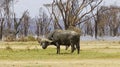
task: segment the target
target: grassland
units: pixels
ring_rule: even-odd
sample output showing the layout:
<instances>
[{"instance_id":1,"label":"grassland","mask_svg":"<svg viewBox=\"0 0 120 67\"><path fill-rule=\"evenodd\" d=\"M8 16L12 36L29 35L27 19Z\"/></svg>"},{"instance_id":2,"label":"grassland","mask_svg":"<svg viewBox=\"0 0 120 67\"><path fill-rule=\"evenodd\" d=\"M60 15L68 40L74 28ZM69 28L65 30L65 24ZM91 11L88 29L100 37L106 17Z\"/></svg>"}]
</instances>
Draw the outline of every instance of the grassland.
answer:
<instances>
[{"instance_id":1,"label":"grassland","mask_svg":"<svg viewBox=\"0 0 120 67\"><path fill-rule=\"evenodd\" d=\"M72 55L70 52L70 48L67 50L66 51L64 46L61 47L61 54L59 55L56 54L56 48L55 46L51 46L49 47L45 50L41 49L41 48L37 42L1 42L0 45L0 66L3 67L57 67L64 67L62 66L71 67L81 67L79 66L86 67L119 67L120 63L120 41L105 41L99 40L101 41L81 41L81 50L79 56L76 52L76 50Z\"/></svg>"}]
</instances>

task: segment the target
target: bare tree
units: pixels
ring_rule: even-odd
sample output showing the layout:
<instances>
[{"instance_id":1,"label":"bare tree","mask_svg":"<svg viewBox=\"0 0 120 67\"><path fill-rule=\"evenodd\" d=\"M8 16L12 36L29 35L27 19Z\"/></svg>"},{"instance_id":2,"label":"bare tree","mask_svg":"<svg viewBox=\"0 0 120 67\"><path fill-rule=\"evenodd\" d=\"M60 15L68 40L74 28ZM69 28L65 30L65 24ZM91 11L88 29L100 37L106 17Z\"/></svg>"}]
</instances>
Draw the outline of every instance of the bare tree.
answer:
<instances>
[{"instance_id":1,"label":"bare tree","mask_svg":"<svg viewBox=\"0 0 120 67\"><path fill-rule=\"evenodd\" d=\"M5 13L6 22L7 24L7 28L8 32L10 32L12 20L11 21L12 17L12 13L10 7L11 9L11 2L14 0L4 0L3 5Z\"/></svg>"},{"instance_id":2,"label":"bare tree","mask_svg":"<svg viewBox=\"0 0 120 67\"><path fill-rule=\"evenodd\" d=\"M36 28L37 26L36 32L37 36L43 35L48 33L49 31L50 33L50 26L51 18L48 18L47 14L46 14L42 8L40 8L39 16L36 20Z\"/></svg>"},{"instance_id":3,"label":"bare tree","mask_svg":"<svg viewBox=\"0 0 120 67\"><path fill-rule=\"evenodd\" d=\"M119 15L120 11L120 8L118 7L111 6L110 9L111 7L110 11L111 19L110 17L111 21L109 24L112 35L113 36L117 36L119 25L120 27L120 22L119 17L120 19L120 13Z\"/></svg>"},{"instance_id":4,"label":"bare tree","mask_svg":"<svg viewBox=\"0 0 120 67\"><path fill-rule=\"evenodd\" d=\"M100 32L104 34L102 35L105 35L106 31L111 35L109 36L116 36L118 33L118 29L120 25L120 19L119 21L120 13L119 15L120 11L120 8L115 6L109 6L111 7L103 6L102 6L99 11L99 15L100 19L98 25L99 31L101 28L102 31ZM108 30L110 31L107 31Z\"/></svg>"},{"instance_id":5,"label":"bare tree","mask_svg":"<svg viewBox=\"0 0 120 67\"><path fill-rule=\"evenodd\" d=\"M0 5L0 13L1 19L0 17L1 25L0 23L1 27L0 29L1 29L0 39L1 37L1 40L3 35L1 35L5 32L5 33L9 33L11 28L11 24L12 20L10 19L12 19L12 15L11 8L12 2L15 0L1 0ZM7 27L7 31L6 31L2 31L6 29Z\"/></svg>"},{"instance_id":6,"label":"bare tree","mask_svg":"<svg viewBox=\"0 0 120 67\"><path fill-rule=\"evenodd\" d=\"M56 11L56 7L58 9L64 24L65 29L69 28L69 26L76 26L76 25L81 23L85 21L86 20L88 19L81 20L86 16L89 15L91 12L92 11L103 1L101 0L79 0L81 1L77 0L64 0L66 1L60 0L54 0L52 4L53 5L48 5L48 4L44 6L52 6L52 10L53 18L54 16L56 20L59 21L59 19L57 19L57 13L55 13ZM90 9L89 7L92 5L92 6ZM59 22L58 24L60 24Z\"/></svg>"},{"instance_id":7,"label":"bare tree","mask_svg":"<svg viewBox=\"0 0 120 67\"><path fill-rule=\"evenodd\" d=\"M23 20L21 24L21 30L23 34L25 37L29 35L28 34L30 23L30 19L29 12L27 11L25 11L23 15Z\"/></svg>"},{"instance_id":8,"label":"bare tree","mask_svg":"<svg viewBox=\"0 0 120 67\"><path fill-rule=\"evenodd\" d=\"M14 34L13 34L15 37L15 39L20 30L19 28L25 15L27 11L25 11L21 17L20 19L16 18L16 15L14 13L14 25L13 23L14 27L14 32L13 30Z\"/></svg>"},{"instance_id":9,"label":"bare tree","mask_svg":"<svg viewBox=\"0 0 120 67\"><path fill-rule=\"evenodd\" d=\"M88 35L93 36L93 32L94 34L93 29L93 28L91 20L90 19L86 21L85 20L84 27L84 31L85 33L84 34ZM90 17L88 16L86 17L84 18L86 19Z\"/></svg>"},{"instance_id":10,"label":"bare tree","mask_svg":"<svg viewBox=\"0 0 120 67\"><path fill-rule=\"evenodd\" d=\"M3 10L4 14L4 25L5 23L4 28L4 32L3 32L5 37L9 37L13 32L12 29L13 15L14 11L12 5L14 5L13 1L15 0L2 0L1 4L0 5Z\"/></svg>"},{"instance_id":11,"label":"bare tree","mask_svg":"<svg viewBox=\"0 0 120 67\"><path fill-rule=\"evenodd\" d=\"M95 26L95 37L97 37L97 35L102 36L107 35L114 36L118 35L119 32L118 32L120 24L120 19L119 21L120 13L120 8L115 6L109 6L111 7L105 6L101 6L98 10L97 8L96 16L94 16Z\"/></svg>"},{"instance_id":12,"label":"bare tree","mask_svg":"<svg viewBox=\"0 0 120 67\"><path fill-rule=\"evenodd\" d=\"M1 10L0 12L0 40L2 40L3 34L4 22L4 20L3 15Z\"/></svg>"}]
</instances>

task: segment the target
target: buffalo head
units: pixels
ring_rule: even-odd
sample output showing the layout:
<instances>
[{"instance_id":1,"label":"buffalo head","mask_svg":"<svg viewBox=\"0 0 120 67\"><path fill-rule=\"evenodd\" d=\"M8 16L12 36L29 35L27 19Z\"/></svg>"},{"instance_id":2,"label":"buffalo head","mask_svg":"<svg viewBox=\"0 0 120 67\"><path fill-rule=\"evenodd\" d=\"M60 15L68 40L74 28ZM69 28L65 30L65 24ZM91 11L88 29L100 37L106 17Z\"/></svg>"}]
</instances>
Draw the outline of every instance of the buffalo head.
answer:
<instances>
[{"instance_id":1,"label":"buffalo head","mask_svg":"<svg viewBox=\"0 0 120 67\"><path fill-rule=\"evenodd\" d=\"M50 44L52 41L46 38L40 38L42 39L38 39L39 44L40 42L40 47L41 45L43 49L46 49L49 44L50 46Z\"/></svg>"}]
</instances>

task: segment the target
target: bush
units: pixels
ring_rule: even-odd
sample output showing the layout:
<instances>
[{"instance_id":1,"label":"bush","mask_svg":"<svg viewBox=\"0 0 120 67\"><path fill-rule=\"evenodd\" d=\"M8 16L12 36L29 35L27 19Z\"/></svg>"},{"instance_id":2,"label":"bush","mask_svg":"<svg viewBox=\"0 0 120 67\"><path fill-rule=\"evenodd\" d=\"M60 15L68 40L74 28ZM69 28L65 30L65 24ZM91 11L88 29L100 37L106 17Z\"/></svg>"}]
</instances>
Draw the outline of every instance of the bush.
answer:
<instances>
[{"instance_id":1,"label":"bush","mask_svg":"<svg viewBox=\"0 0 120 67\"><path fill-rule=\"evenodd\" d=\"M24 42L29 41L36 41L36 39L32 36L26 36L28 37L21 36L21 37L16 40L18 41L20 41Z\"/></svg>"},{"instance_id":2,"label":"bush","mask_svg":"<svg viewBox=\"0 0 120 67\"><path fill-rule=\"evenodd\" d=\"M19 36L17 39L16 37L12 35L9 35L5 37L4 41L9 42L17 41L20 42L20 41L23 42L32 41L36 41L35 37L31 36L23 37L25 36Z\"/></svg>"},{"instance_id":3,"label":"bush","mask_svg":"<svg viewBox=\"0 0 120 67\"><path fill-rule=\"evenodd\" d=\"M32 36L28 36L27 39L29 41L36 41L36 39Z\"/></svg>"},{"instance_id":4,"label":"bush","mask_svg":"<svg viewBox=\"0 0 120 67\"><path fill-rule=\"evenodd\" d=\"M9 35L7 36L6 36L4 41L10 42L15 41L15 37L13 35Z\"/></svg>"},{"instance_id":5,"label":"bush","mask_svg":"<svg viewBox=\"0 0 120 67\"><path fill-rule=\"evenodd\" d=\"M26 42L27 40L27 38L23 36L22 36L16 40L19 42Z\"/></svg>"}]
</instances>

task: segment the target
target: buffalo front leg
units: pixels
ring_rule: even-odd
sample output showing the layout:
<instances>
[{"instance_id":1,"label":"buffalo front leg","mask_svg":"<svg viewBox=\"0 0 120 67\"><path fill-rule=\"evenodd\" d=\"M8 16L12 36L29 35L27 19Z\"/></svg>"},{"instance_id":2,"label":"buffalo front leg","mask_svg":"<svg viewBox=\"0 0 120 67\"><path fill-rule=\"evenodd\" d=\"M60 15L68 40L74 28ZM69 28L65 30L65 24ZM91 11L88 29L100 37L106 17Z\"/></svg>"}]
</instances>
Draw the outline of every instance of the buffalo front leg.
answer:
<instances>
[{"instance_id":1,"label":"buffalo front leg","mask_svg":"<svg viewBox=\"0 0 120 67\"><path fill-rule=\"evenodd\" d=\"M60 46L57 42L56 44L57 48L57 54L60 54Z\"/></svg>"}]
</instances>

